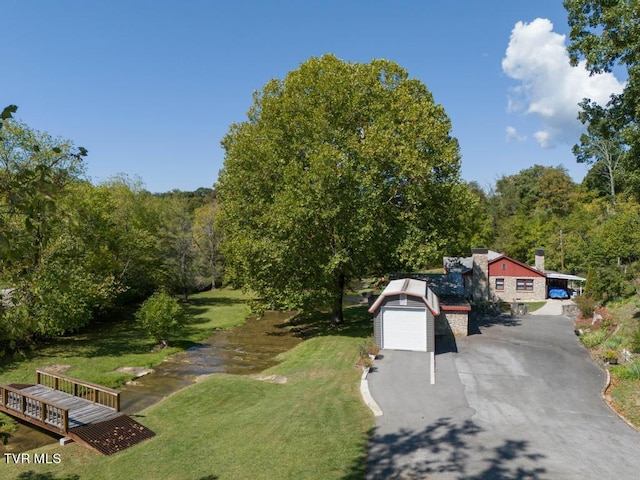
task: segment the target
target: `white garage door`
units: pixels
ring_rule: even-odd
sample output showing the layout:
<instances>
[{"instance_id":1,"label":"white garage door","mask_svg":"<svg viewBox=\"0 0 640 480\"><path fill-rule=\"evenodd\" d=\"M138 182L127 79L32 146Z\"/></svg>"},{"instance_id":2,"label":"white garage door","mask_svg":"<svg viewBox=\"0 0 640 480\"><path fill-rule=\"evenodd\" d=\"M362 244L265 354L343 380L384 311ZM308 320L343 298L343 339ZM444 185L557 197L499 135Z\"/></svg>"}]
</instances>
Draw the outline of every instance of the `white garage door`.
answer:
<instances>
[{"instance_id":1,"label":"white garage door","mask_svg":"<svg viewBox=\"0 0 640 480\"><path fill-rule=\"evenodd\" d=\"M388 349L423 351L427 351L427 334L426 309L398 308L384 308L382 322L383 348Z\"/></svg>"}]
</instances>

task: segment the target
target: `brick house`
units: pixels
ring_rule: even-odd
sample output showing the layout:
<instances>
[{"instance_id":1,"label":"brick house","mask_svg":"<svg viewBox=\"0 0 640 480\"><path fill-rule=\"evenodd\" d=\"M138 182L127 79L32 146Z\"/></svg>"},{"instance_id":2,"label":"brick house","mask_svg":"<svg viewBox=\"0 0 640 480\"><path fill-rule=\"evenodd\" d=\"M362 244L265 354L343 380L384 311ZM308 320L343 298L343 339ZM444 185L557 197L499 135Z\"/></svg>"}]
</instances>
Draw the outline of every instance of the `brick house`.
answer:
<instances>
[{"instance_id":1,"label":"brick house","mask_svg":"<svg viewBox=\"0 0 640 480\"><path fill-rule=\"evenodd\" d=\"M530 266L499 253L483 248L472 249L472 256L465 258L456 258L444 257L445 270L459 272L463 275L465 292L467 296L475 301L499 300L504 302L519 301L544 301L547 296L547 273L544 269L544 250L539 249L535 251L535 266Z\"/></svg>"}]
</instances>

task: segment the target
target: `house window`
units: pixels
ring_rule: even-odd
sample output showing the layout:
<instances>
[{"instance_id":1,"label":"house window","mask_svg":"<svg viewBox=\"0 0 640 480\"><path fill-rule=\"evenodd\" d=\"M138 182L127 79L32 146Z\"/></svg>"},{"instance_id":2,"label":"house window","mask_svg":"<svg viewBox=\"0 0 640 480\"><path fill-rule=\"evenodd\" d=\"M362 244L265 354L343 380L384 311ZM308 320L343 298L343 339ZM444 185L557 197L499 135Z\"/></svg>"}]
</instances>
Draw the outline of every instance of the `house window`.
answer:
<instances>
[{"instance_id":1,"label":"house window","mask_svg":"<svg viewBox=\"0 0 640 480\"><path fill-rule=\"evenodd\" d=\"M501 267L504 272L506 269L506 263L502 263Z\"/></svg>"},{"instance_id":2,"label":"house window","mask_svg":"<svg viewBox=\"0 0 640 480\"><path fill-rule=\"evenodd\" d=\"M496 278L495 281L495 289L498 291L503 291L504 289L504 278Z\"/></svg>"},{"instance_id":3,"label":"house window","mask_svg":"<svg viewBox=\"0 0 640 480\"><path fill-rule=\"evenodd\" d=\"M517 279L516 282L516 290L519 291L533 291L534 289L534 284L533 279Z\"/></svg>"}]
</instances>

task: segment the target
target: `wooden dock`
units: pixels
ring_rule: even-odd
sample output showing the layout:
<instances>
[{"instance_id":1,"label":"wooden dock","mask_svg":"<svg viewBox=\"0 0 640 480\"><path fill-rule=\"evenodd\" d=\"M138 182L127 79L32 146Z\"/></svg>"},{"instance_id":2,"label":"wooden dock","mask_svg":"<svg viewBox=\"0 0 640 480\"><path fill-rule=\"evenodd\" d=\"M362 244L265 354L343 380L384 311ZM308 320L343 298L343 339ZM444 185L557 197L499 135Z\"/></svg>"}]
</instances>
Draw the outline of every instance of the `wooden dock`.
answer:
<instances>
[{"instance_id":1,"label":"wooden dock","mask_svg":"<svg viewBox=\"0 0 640 480\"><path fill-rule=\"evenodd\" d=\"M120 412L120 391L69 377L36 369L36 385L15 384L0 386L0 410L14 417L76 441L107 455L120 451L155 435L152 431Z\"/></svg>"}]
</instances>

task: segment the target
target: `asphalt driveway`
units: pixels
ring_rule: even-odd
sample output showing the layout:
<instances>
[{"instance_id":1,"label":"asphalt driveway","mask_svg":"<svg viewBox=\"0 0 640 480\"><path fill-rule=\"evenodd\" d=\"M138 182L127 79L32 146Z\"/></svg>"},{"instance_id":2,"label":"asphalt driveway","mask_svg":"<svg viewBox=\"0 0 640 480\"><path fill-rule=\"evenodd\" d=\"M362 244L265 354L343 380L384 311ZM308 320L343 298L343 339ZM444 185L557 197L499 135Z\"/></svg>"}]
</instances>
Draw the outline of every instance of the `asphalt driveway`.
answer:
<instances>
[{"instance_id":1,"label":"asphalt driveway","mask_svg":"<svg viewBox=\"0 0 640 480\"><path fill-rule=\"evenodd\" d=\"M436 385L429 384L429 355L425 353L383 350L368 378L370 392L385 415L379 417L369 446L368 479L517 479L521 480L590 479L635 479L640 471L640 434L621 420L602 400L601 393L606 381L606 374L593 363L573 332L572 321L566 317L539 315L480 324L480 333L458 340L456 344L440 345L436 357Z\"/></svg>"}]
</instances>

